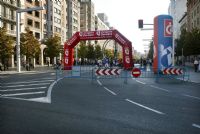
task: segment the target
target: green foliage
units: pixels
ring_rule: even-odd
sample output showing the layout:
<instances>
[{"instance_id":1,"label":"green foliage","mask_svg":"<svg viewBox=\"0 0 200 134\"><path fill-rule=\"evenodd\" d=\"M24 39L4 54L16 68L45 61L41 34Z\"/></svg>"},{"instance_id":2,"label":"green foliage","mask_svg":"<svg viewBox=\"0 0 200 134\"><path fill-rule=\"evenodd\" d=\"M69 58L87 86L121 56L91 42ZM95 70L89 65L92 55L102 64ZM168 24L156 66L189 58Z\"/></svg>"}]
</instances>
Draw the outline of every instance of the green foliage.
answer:
<instances>
[{"instance_id":1,"label":"green foliage","mask_svg":"<svg viewBox=\"0 0 200 134\"><path fill-rule=\"evenodd\" d=\"M54 35L54 36L48 38L43 42L47 47L46 51L45 52L46 56L50 57L51 61L54 57L58 57L59 55L60 52L61 54L61 39L58 35Z\"/></svg>"},{"instance_id":2,"label":"green foliage","mask_svg":"<svg viewBox=\"0 0 200 134\"><path fill-rule=\"evenodd\" d=\"M86 57L91 60L94 60L95 59L95 55L94 46L90 44L88 45L88 49Z\"/></svg>"},{"instance_id":3,"label":"green foliage","mask_svg":"<svg viewBox=\"0 0 200 134\"><path fill-rule=\"evenodd\" d=\"M153 41L150 42L149 50L147 58L152 59L153 59L153 44L154 46Z\"/></svg>"},{"instance_id":4,"label":"green foliage","mask_svg":"<svg viewBox=\"0 0 200 134\"><path fill-rule=\"evenodd\" d=\"M100 45L96 45L95 48L95 58L98 59L102 59L103 55L102 56L102 51Z\"/></svg>"},{"instance_id":5,"label":"green foliage","mask_svg":"<svg viewBox=\"0 0 200 134\"><path fill-rule=\"evenodd\" d=\"M22 33L21 35L21 39L19 40L21 40L20 44L21 54L26 55L26 58L27 60L34 57L39 54L40 50L40 45L39 41L35 38L32 32L29 28L27 28L25 29L26 33Z\"/></svg>"},{"instance_id":6,"label":"green foliage","mask_svg":"<svg viewBox=\"0 0 200 134\"><path fill-rule=\"evenodd\" d=\"M108 49L105 49L105 56L112 59L114 58L114 54L112 50Z\"/></svg>"},{"instance_id":7,"label":"green foliage","mask_svg":"<svg viewBox=\"0 0 200 134\"><path fill-rule=\"evenodd\" d=\"M198 29L194 29L190 32L185 31L187 30L183 30L182 29L181 34L179 39L176 39L176 43L177 45L175 49L176 55L176 56L180 56L182 53L182 49L183 47L183 52L184 56L195 55L199 55L200 53L200 30Z\"/></svg>"},{"instance_id":8,"label":"green foliage","mask_svg":"<svg viewBox=\"0 0 200 134\"><path fill-rule=\"evenodd\" d=\"M13 45L14 41L12 38L13 37L8 36L7 33L6 29L1 27L0 28L0 58L4 64L5 62L4 60L10 57L12 53L13 54L15 52L13 51L14 49Z\"/></svg>"},{"instance_id":9,"label":"green foliage","mask_svg":"<svg viewBox=\"0 0 200 134\"><path fill-rule=\"evenodd\" d=\"M86 58L87 52L87 47L85 43L85 42L82 41L82 43L81 41L78 49L78 54L79 58L83 59Z\"/></svg>"}]
</instances>

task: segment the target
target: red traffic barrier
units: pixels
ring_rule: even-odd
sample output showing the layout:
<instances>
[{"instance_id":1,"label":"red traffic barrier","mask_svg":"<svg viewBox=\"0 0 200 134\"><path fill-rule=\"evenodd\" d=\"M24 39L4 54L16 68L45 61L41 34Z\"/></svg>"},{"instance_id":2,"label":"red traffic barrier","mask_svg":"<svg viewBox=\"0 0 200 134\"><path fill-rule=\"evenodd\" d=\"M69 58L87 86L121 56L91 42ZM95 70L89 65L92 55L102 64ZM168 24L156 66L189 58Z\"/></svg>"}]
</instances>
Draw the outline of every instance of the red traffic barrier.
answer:
<instances>
[{"instance_id":1,"label":"red traffic barrier","mask_svg":"<svg viewBox=\"0 0 200 134\"><path fill-rule=\"evenodd\" d=\"M121 71L121 69L97 69L95 72L96 75L102 75L100 76L107 75L120 75Z\"/></svg>"},{"instance_id":2,"label":"red traffic barrier","mask_svg":"<svg viewBox=\"0 0 200 134\"><path fill-rule=\"evenodd\" d=\"M163 70L163 74L168 75L166 74L178 75L183 74L183 69L179 68L166 68Z\"/></svg>"}]
</instances>

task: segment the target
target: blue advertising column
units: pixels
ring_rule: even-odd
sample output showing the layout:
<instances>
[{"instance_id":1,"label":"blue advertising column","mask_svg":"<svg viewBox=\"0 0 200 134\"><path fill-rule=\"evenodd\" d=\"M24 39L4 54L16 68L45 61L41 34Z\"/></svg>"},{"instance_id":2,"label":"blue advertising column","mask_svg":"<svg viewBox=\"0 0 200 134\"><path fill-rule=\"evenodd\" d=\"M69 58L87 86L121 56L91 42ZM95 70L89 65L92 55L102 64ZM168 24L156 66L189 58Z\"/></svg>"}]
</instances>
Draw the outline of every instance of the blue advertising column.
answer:
<instances>
[{"instance_id":1,"label":"blue advertising column","mask_svg":"<svg viewBox=\"0 0 200 134\"><path fill-rule=\"evenodd\" d=\"M168 15L160 15L154 18L154 58L153 66L154 70L154 73L159 72L166 68L168 68L172 66L172 56L173 50L172 46L173 40L173 35L172 31L173 21L172 17Z\"/></svg>"}]
</instances>

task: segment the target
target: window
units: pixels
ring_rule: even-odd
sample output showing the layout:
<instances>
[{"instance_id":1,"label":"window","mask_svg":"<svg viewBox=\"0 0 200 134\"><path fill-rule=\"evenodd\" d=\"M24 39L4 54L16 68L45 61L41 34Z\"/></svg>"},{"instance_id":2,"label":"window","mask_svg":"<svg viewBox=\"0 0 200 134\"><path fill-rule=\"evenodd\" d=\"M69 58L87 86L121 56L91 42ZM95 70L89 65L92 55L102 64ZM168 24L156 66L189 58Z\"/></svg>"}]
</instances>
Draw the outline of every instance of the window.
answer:
<instances>
[{"instance_id":1,"label":"window","mask_svg":"<svg viewBox=\"0 0 200 134\"><path fill-rule=\"evenodd\" d=\"M26 0L27 2L32 3L32 0Z\"/></svg>"},{"instance_id":2,"label":"window","mask_svg":"<svg viewBox=\"0 0 200 134\"><path fill-rule=\"evenodd\" d=\"M35 16L39 18L40 17L40 13L37 11L35 11Z\"/></svg>"},{"instance_id":3,"label":"window","mask_svg":"<svg viewBox=\"0 0 200 134\"><path fill-rule=\"evenodd\" d=\"M6 17L7 15L6 8L7 7L3 6L3 16Z\"/></svg>"},{"instance_id":4,"label":"window","mask_svg":"<svg viewBox=\"0 0 200 134\"><path fill-rule=\"evenodd\" d=\"M33 20L29 19L27 19L27 23L29 26L33 26Z\"/></svg>"},{"instance_id":5,"label":"window","mask_svg":"<svg viewBox=\"0 0 200 134\"><path fill-rule=\"evenodd\" d=\"M35 6L40 6L40 4L39 0L35 0Z\"/></svg>"},{"instance_id":6,"label":"window","mask_svg":"<svg viewBox=\"0 0 200 134\"><path fill-rule=\"evenodd\" d=\"M45 13L43 16L43 19L47 19L47 15Z\"/></svg>"},{"instance_id":7,"label":"window","mask_svg":"<svg viewBox=\"0 0 200 134\"><path fill-rule=\"evenodd\" d=\"M40 39L40 33L36 32L35 33L35 37L38 39Z\"/></svg>"},{"instance_id":8,"label":"window","mask_svg":"<svg viewBox=\"0 0 200 134\"><path fill-rule=\"evenodd\" d=\"M36 21L35 24L35 28L38 28L39 30L40 26L40 23Z\"/></svg>"},{"instance_id":9,"label":"window","mask_svg":"<svg viewBox=\"0 0 200 134\"><path fill-rule=\"evenodd\" d=\"M46 31L47 27L47 24L44 24L44 28Z\"/></svg>"},{"instance_id":10,"label":"window","mask_svg":"<svg viewBox=\"0 0 200 134\"><path fill-rule=\"evenodd\" d=\"M10 30L14 30L14 25L11 24L10 26Z\"/></svg>"}]
</instances>

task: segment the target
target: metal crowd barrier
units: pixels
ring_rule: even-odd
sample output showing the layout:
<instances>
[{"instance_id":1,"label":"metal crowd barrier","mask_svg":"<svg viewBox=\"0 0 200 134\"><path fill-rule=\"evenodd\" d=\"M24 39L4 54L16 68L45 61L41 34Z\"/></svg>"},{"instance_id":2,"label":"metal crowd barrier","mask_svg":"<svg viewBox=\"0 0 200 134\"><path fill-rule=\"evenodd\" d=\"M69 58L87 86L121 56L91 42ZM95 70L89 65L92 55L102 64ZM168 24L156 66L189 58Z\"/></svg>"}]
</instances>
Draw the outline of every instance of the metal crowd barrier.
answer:
<instances>
[{"instance_id":1,"label":"metal crowd barrier","mask_svg":"<svg viewBox=\"0 0 200 134\"><path fill-rule=\"evenodd\" d=\"M56 71L56 77L57 79L64 78L80 78L93 80L100 79L115 79L119 78L120 79L124 79L124 81L128 81L126 80L130 78L134 78L134 76L132 74L132 70L124 70L123 68L117 67L110 67L104 68L106 67L88 66L74 66L73 65L72 70L63 70L60 68L59 67ZM162 71L156 72L153 71L154 69L150 67L144 68L140 67L142 68L138 68L141 70L141 75L138 77L136 78L153 78L157 81L160 78L169 78L182 80L187 81L189 81L189 77L190 77L189 71L185 67L181 67L182 71L183 69L183 73L178 75L170 74L163 74L163 72ZM108 73L110 71L110 72L113 71L114 72L116 70L120 70L120 71L119 75L114 75L110 73ZM105 73L107 72L108 74L106 75L104 75L104 73L107 74ZM99 72L99 74L97 74L97 69ZM180 67L176 67L179 68L181 68ZM101 74L103 75L98 75ZM103 70L104 72L103 74ZM99 71L100 70L102 71Z\"/></svg>"}]
</instances>

